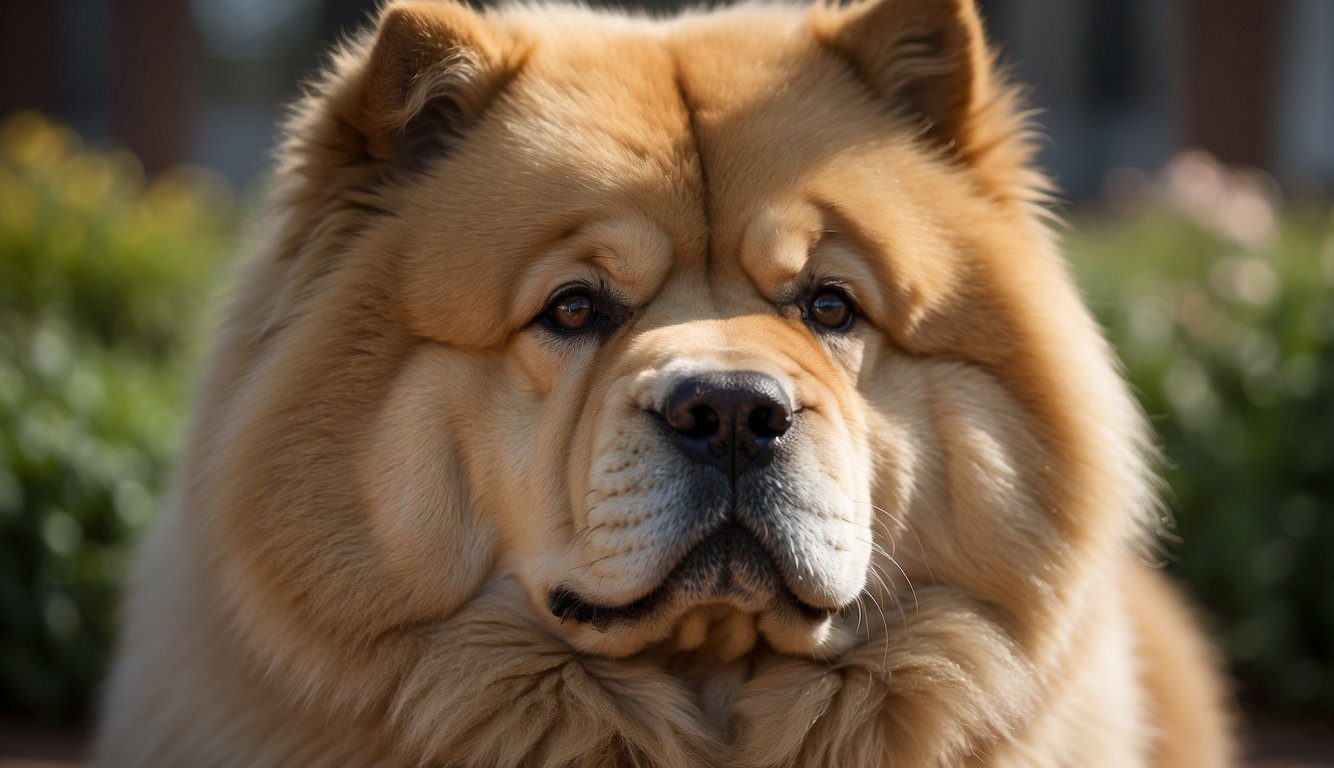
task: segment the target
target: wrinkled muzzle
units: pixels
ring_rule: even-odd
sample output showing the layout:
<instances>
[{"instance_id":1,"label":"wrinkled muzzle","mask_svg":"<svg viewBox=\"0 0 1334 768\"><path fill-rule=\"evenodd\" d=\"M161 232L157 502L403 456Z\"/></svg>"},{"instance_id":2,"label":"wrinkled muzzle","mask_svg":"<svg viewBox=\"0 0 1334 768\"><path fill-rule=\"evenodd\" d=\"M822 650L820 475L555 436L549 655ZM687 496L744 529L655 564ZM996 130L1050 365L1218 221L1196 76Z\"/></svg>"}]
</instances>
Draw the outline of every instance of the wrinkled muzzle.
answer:
<instances>
[{"instance_id":1,"label":"wrinkled muzzle","mask_svg":"<svg viewBox=\"0 0 1334 768\"><path fill-rule=\"evenodd\" d=\"M808 652L821 645L833 615L856 600L865 584L871 549L868 467L845 407L829 386L792 361L753 354L674 355L669 352L619 379L592 419L591 458L578 516L571 572L551 583L546 607L588 649L617 653L668 636L688 613L722 608L752 616L759 633L781 649Z\"/></svg>"}]
</instances>

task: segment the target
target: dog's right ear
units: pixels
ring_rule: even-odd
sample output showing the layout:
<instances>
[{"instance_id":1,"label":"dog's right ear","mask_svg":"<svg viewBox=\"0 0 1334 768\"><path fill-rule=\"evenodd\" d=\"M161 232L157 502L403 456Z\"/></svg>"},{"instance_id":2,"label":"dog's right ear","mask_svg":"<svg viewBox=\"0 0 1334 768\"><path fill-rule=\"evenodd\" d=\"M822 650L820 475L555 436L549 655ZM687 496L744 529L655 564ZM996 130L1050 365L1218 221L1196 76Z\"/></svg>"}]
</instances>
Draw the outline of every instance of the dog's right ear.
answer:
<instances>
[{"instance_id":1,"label":"dog's right ear","mask_svg":"<svg viewBox=\"0 0 1334 768\"><path fill-rule=\"evenodd\" d=\"M512 45L507 49L503 35L483 15L454 2L407 2L390 5L379 17L366 65L344 96L340 111L343 124L353 130L362 141L362 151L372 159L412 168L447 148L480 115L512 71L515 58Z\"/></svg>"}]
</instances>

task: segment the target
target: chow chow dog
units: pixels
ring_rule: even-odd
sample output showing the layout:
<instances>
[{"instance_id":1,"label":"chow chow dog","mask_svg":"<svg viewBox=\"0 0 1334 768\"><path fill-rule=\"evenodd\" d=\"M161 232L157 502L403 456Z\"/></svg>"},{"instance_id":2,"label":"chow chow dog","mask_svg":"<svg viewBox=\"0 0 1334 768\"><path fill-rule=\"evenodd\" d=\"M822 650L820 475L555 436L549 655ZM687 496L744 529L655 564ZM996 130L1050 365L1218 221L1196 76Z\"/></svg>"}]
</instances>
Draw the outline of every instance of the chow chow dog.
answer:
<instances>
[{"instance_id":1,"label":"chow chow dog","mask_svg":"<svg viewBox=\"0 0 1334 768\"><path fill-rule=\"evenodd\" d=\"M271 211L212 361L176 499L149 542L130 590L98 748L101 766L556 766L684 768L688 766L1218 766L1229 760L1225 708L1207 647L1164 579L1143 564L1159 524L1146 423L1070 279L1042 210L1048 185L1032 163L1033 139L1015 92L1000 76L972 0L875 0L847 6L748 5L660 20L552 4L479 11L448 2L391 2L366 35L347 44L293 112Z\"/></svg>"}]
</instances>

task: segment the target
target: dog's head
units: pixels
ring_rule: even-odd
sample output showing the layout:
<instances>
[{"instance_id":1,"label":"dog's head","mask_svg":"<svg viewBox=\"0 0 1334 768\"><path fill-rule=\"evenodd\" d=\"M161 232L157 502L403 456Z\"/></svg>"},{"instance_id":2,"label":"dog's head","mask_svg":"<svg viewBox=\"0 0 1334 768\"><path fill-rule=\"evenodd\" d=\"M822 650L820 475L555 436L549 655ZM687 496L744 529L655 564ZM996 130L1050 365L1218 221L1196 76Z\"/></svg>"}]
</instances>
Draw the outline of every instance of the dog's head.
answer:
<instances>
[{"instance_id":1,"label":"dog's head","mask_svg":"<svg viewBox=\"0 0 1334 768\"><path fill-rule=\"evenodd\" d=\"M760 638L786 653L831 654L850 641L864 600L907 598L910 582L949 584L998 605L1033 604L1054 590L1053 570L1078 537L1120 536L1123 504L1097 501L1139 492L1135 414L1033 208L1040 181L1026 166L1029 148L1007 91L996 84L976 14L965 0L880 0L847 8L750 8L656 23L578 11L512 9L495 16L435 2L390 5L370 39L343 53L332 75L299 112L289 150L279 255L260 262L236 332L245 379L218 384L213 431L223 434L231 508L237 579L265 581L241 592L290 595L281 610L316 613L331 626L385 628L447 616L497 575L518 580L537 619L584 651L624 656L654 645L740 654Z\"/></svg>"}]
</instances>

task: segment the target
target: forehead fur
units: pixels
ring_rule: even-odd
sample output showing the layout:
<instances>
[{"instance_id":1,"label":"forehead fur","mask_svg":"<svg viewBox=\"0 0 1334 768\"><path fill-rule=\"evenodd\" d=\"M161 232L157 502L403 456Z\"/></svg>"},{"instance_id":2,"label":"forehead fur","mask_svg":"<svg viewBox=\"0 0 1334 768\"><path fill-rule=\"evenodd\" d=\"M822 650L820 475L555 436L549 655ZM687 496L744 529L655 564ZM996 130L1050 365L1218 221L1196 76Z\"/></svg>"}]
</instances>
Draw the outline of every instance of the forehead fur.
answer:
<instances>
[{"instance_id":1,"label":"forehead fur","mask_svg":"<svg viewBox=\"0 0 1334 768\"><path fill-rule=\"evenodd\" d=\"M966 249L948 238L949 222L967 218L974 229L1028 218L1038 179L1025 167L1027 140L999 90L980 105L975 133L1004 135L966 160L920 140L921 125L893 111L829 39L832 10L750 6L663 21L557 6L515 6L482 15L492 56L509 68L495 95L450 150L404 183L374 184L375 207L395 212L387 247L407 253L419 305L466 307L477 302L476 285L506 296L518 292L533 257L585 225L613 223L639 240L665 243L676 268L734 269L759 218L783 227L785 215L804 205L821 212L809 225L817 233L839 225L869 253L894 254L900 275L912 274L913 285L898 284L896 309L928 315L922 304L942 300L959 274L951 255ZM445 336L456 342L498 340L496 319L478 305L477 324ZM291 151L299 164L314 168L315 161L299 130ZM782 256L778 251L753 257L751 275ZM343 62L349 72L366 58L364 52ZM316 188L337 187L319 170ZM915 321L907 316L893 319L903 328Z\"/></svg>"}]
</instances>

